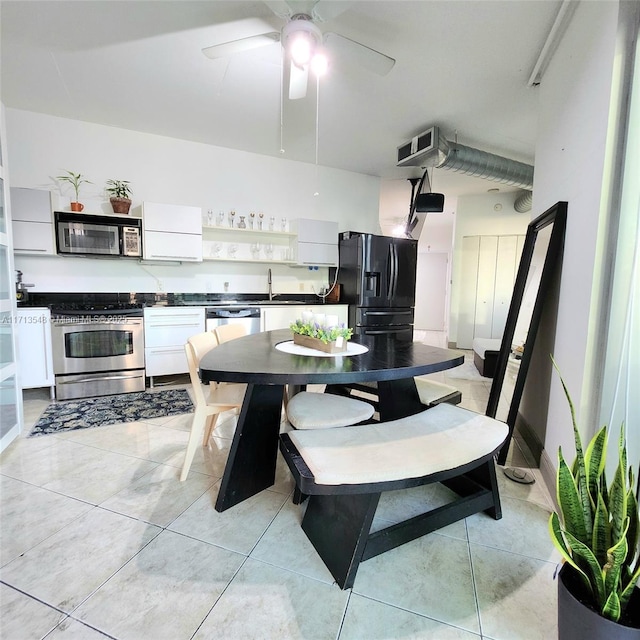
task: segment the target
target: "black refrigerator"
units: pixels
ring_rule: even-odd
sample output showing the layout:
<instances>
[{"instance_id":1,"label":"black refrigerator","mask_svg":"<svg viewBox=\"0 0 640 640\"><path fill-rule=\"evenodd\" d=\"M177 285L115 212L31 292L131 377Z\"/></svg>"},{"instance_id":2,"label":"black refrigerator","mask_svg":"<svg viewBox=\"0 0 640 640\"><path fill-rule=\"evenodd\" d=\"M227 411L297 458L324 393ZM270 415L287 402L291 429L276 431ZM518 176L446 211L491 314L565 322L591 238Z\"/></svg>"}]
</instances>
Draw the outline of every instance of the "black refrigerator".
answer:
<instances>
[{"instance_id":1,"label":"black refrigerator","mask_svg":"<svg viewBox=\"0 0 640 640\"><path fill-rule=\"evenodd\" d=\"M339 245L339 271L337 281L342 285L340 302L349 304L349 324L356 334L392 338L409 341L413 340L413 331L418 240L383 236L349 231L340 234Z\"/></svg>"}]
</instances>

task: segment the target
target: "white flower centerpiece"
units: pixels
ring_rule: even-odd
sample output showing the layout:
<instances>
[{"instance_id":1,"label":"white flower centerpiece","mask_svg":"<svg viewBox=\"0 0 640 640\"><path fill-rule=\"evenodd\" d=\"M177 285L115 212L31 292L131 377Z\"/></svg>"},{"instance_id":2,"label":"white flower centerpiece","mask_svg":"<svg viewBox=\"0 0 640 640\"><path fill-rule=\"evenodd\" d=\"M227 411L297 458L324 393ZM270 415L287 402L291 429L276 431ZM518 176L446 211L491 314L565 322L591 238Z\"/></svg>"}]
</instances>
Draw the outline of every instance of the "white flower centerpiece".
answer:
<instances>
[{"instance_id":1,"label":"white flower centerpiece","mask_svg":"<svg viewBox=\"0 0 640 640\"><path fill-rule=\"evenodd\" d=\"M299 345L329 353L337 353L346 352L348 347L348 341L353 334L353 330L338 322L338 316L315 314L309 311L303 311L301 317L290 325L294 343Z\"/></svg>"}]
</instances>

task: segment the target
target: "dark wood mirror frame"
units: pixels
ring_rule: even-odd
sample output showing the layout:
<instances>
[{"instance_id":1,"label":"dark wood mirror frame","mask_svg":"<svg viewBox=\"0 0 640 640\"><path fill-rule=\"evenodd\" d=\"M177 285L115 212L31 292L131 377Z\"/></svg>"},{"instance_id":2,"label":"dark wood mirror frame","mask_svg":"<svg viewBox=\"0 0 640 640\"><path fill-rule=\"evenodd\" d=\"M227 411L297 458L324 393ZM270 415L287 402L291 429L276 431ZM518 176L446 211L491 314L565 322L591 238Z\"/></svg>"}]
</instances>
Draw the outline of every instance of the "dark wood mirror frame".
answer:
<instances>
[{"instance_id":1,"label":"dark wood mirror frame","mask_svg":"<svg viewBox=\"0 0 640 640\"><path fill-rule=\"evenodd\" d=\"M515 425L545 299L557 264L562 254L566 224L567 202L559 202L529 223L503 335L487 407L486 415L492 417L496 416L508 363L513 346L513 340L522 307L539 232L549 225L553 225L549 239L540 280L533 305L525 342L509 408L507 423L509 427L509 436L499 454L497 461L501 466L505 464Z\"/></svg>"}]
</instances>

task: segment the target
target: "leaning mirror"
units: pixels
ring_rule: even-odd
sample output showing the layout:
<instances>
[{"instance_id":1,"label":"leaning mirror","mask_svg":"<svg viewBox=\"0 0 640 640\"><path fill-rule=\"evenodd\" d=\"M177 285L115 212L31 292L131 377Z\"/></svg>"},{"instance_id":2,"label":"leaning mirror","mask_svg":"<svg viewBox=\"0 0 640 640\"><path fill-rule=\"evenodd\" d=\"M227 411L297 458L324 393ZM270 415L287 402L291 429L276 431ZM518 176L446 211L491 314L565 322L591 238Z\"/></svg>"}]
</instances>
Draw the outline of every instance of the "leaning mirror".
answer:
<instances>
[{"instance_id":1,"label":"leaning mirror","mask_svg":"<svg viewBox=\"0 0 640 640\"><path fill-rule=\"evenodd\" d=\"M520 403L544 304L556 266L561 258L566 222L567 202L559 202L529 223L515 282L487 407L486 415L498 418L509 425L509 437L498 455L498 464L505 464L518 413Z\"/></svg>"}]
</instances>

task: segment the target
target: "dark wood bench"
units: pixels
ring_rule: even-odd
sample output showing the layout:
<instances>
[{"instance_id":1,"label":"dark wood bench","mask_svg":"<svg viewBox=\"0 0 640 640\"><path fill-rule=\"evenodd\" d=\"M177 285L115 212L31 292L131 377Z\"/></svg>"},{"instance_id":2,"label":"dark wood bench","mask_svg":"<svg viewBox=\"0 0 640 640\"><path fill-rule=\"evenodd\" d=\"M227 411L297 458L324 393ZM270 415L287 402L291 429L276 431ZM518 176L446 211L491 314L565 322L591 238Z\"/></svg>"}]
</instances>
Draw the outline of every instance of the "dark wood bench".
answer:
<instances>
[{"instance_id":1,"label":"dark wood bench","mask_svg":"<svg viewBox=\"0 0 640 640\"><path fill-rule=\"evenodd\" d=\"M441 404L415 415L384 423L320 430L291 431L280 435L280 449L294 477L298 491L309 496L309 503L302 522L302 528L341 588L352 587L361 562L482 510L497 520L502 517L495 469L494 456L508 436L507 424L450 404ZM382 492L419 486L439 481L460 496L450 503L370 534L371 525Z\"/></svg>"}]
</instances>

